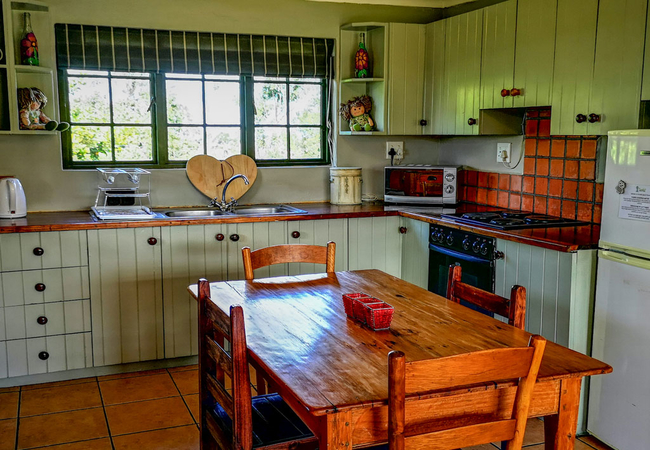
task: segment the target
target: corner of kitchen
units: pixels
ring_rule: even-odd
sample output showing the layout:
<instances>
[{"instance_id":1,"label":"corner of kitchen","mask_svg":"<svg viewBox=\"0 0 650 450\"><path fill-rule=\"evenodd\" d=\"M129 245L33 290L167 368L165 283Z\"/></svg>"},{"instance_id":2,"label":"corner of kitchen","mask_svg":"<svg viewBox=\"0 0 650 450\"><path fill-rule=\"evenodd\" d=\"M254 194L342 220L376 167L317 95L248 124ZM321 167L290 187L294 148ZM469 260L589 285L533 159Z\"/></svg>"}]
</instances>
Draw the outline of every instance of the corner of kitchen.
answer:
<instances>
[{"instance_id":1,"label":"corner of kitchen","mask_svg":"<svg viewBox=\"0 0 650 450\"><path fill-rule=\"evenodd\" d=\"M648 0L287 0L274 2L114 0L107 9L90 0L0 0L0 449L217 449L288 448L612 450L650 449L650 396L647 389L650 246L646 239L650 215L650 7Z\"/></svg>"}]
</instances>

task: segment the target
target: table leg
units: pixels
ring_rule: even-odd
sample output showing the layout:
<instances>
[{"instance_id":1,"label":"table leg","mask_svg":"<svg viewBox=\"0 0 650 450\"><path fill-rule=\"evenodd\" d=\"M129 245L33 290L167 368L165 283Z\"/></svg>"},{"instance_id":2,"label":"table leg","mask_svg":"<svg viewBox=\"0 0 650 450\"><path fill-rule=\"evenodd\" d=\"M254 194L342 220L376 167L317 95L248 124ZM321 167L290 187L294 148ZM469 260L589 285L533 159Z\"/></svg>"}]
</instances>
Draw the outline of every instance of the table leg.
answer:
<instances>
[{"instance_id":1,"label":"table leg","mask_svg":"<svg viewBox=\"0 0 650 450\"><path fill-rule=\"evenodd\" d=\"M545 441L545 450L574 450L575 438L580 401L580 394L582 378L571 378L562 380L560 386L560 395L558 409L558 414L544 417Z\"/></svg>"},{"instance_id":2,"label":"table leg","mask_svg":"<svg viewBox=\"0 0 650 450\"><path fill-rule=\"evenodd\" d=\"M352 449L352 422L351 424L352 415L351 411L345 411L327 414L324 418L319 439L319 450L339 450L343 449L348 450Z\"/></svg>"}]
</instances>

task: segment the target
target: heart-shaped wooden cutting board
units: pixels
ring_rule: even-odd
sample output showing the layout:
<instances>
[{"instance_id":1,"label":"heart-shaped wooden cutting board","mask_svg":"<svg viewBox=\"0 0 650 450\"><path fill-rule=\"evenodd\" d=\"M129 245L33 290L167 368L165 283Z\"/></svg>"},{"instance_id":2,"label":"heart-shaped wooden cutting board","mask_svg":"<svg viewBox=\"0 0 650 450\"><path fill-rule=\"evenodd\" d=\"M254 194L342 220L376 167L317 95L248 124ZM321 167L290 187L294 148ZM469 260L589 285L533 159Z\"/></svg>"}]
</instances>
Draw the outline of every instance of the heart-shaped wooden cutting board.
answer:
<instances>
[{"instance_id":1,"label":"heart-shaped wooden cutting board","mask_svg":"<svg viewBox=\"0 0 650 450\"><path fill-rule=\"evenodd\" d=\"M232 182L228 188L226 201L230 201L231 196L236 200L242 196L251 188L257 177L257 167L255 161L251 158L245 155L235 155L228 158L223 162L209 155L198 155L193 157L187 162L186 171L188 177L190 181L198 190L211 199L217 197L219 201L221 200L223 189L227 180L234 175L239 174L245 175L249 181L249 185L245 184L243 179L237 179Z\"/></svg>"}]
</instances>

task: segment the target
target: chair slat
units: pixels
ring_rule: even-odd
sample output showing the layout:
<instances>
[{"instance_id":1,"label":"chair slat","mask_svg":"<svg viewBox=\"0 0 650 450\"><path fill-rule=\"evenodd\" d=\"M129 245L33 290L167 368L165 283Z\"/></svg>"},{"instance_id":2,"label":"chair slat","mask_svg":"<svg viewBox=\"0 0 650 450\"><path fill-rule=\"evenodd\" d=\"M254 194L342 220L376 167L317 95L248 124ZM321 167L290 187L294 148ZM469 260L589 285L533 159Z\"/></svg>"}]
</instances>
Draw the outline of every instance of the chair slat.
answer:
<instances>
[{"instance_id":1,"label":"chair slat","mask_svg":"<svg viewBox=\"0 0 650 450\"><path fill-rule=\"evenodd\" d=\"M462 427L405 437L407 450L447 450L455 448L466 447L492 442L497 442L511 440L515 433L515 419L511 419L495 422L489 422Z\"/></svg>"},{"instance_id":2,"label":"chair slat","mask_svg":"<svg viewBox=\"0 0 650 450\"><path fill-rule=\"evenodd\" d=\"M219 383L210 375L206 373L207 388L210 393L213 397L221 406L224 410L228 416L232 418L234 414L234 408L233 399L231 395L227 392L223 386Z\"/></svg>"},{"instance_id":3,"label":"chair slat","mask_svg":"<svg viewBox=\"0 0 650 450\"><path fill-rule=\"evenodd\" d=\"M518 379L528 374L533 354L533 349L528 347L522 348L503 348L486 350L430 360L418 361L406 363L406 393L409 394L476 384L498 380Z\"/></svg>"},{"instance_id":4,"label":"chair slat","mask_svg":"<svg viewBox=\"0 0 650 450\"><path fill-rule=\"evenodd\" d=\"M229 437L228 438L221 428L216 422L212 416L208 414L205 420L206 427L213 438L217 443L217 448L221 449L225 449L229 450L234 448L232 441Z\"/></svg>"},{"instance_id":5,"label":"chair slat","mask_svg":"<svg viewBox=\"0 0 650 450\"><path fill-rule=\"evenodd\" d=\"M230 377L232 378L233 371L232 364L232 360L230 356L217 342L210 338L211 337L206 336L205 339L206 339L207 351L209 357L216 363L218 368Z\"/></svg>"},{"instance_id":6,"label":"chair slat","mask_svg":"<svg viewBox=\"0 0 650 450\"><path fill-rule=\"evenodd\" d=\"M474 287L465 283L460 282L454 284L454 294L458 299L467 301L484 309L508 318L509 312L509 303L507 299L492 293Z\"/></svg>"},{"instance_id":7,"label":"chair slat","mask_svg":"<svg viewBox=\"0 0 650 450\"><path fill-rule=\"evenodd\" d=\"M214 327L225 336L231 336L231 327L230 318L214 304L209 300L206 304L204 313L207 318L212 322Z\"/></svg>"},{"instance_id":8,"label":"chair slat","mask_svg":"<svg viewBox=\"0 0 650 450\"><path fill-rule=\"evenodd\" d=\"M326 264L326 272L334 272L335 258L335 250L336 244L333 242L328 242L326 247L314 245L291 244L289 245L277 245L251 251L249 247L244 247L242 250L245 274L245 279L250 280L254 278L253 270L275 264L290 263L303 263Z\"/></svg>"}]
</instances>

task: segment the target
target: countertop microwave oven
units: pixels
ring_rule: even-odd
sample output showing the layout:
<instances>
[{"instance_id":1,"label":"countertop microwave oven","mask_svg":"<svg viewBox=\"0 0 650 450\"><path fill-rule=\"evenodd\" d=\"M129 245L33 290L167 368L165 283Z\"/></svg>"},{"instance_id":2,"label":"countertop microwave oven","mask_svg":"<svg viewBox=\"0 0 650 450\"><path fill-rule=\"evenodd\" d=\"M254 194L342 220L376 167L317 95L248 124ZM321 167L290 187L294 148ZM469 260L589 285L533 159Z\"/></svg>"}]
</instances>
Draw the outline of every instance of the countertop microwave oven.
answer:
<instances>
[{"instance_id":1,"label":"countertop microwave oven","mask_svg":"<svg viewBox=\"0 0 650 450\"><path fill-rule=\"evenodd\" d=\"M390 204L417 205L427 205L458 204L458 178L460 166L405 165L385 167L384 172L384 202Z\"/></svg>"}]
</instances>

